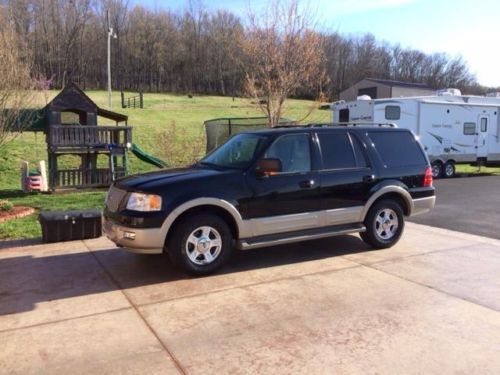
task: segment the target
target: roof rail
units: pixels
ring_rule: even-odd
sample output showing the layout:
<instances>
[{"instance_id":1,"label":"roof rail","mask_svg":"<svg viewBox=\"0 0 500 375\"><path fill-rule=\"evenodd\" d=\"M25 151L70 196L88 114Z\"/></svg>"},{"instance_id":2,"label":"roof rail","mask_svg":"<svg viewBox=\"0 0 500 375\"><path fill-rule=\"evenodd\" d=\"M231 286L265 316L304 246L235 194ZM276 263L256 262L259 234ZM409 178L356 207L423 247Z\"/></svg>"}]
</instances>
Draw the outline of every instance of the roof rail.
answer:
<instances>
[{"instance_id":1,"label":"roof rail","mask_svg":"<svg viewBox=\"0 0 500 375\"><path fill-rule=\"evenodd\" d=\"M397 128L397 125L394 123L384 123L364 122L341 122L337 123L317 123L309 124L306 126L312 127L316 127L339 126L337 127L346 126L350 126L354 127L359 126L367 126L382 127L386 127Z\"/></svg>"},{"instance_id":2,"label":"roof rail","mask_svg":"<svg viewBox=\"0 0 500 375\"><path fill-rule=\"evenodd\" d=\"M278 125L271 128L269 129L279 129L288 128L305 127L309 125L293 124L281 124L283 125Z\"/></svg>"}]
</instances>

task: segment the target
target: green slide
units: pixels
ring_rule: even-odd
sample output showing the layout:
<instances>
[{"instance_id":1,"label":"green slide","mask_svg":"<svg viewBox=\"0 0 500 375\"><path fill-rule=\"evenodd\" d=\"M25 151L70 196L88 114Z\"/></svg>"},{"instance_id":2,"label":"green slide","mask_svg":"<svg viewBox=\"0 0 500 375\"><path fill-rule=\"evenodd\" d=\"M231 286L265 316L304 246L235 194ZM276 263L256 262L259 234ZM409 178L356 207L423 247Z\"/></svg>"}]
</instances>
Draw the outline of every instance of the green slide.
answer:
<instances>
[{"instance_id":1,"label":"green slide","mask_svg":"<svg viewBox=\"0 0 500 375\"><path fill-rule=\"evenodd\" d=\"M154 165L159 168L163 168L168 167L167 163L149 154L143 150L138 146L136 144L132 144L131 148L131 152L137 157L141 160L147 163Z\"/></svg>"}]
</instances>

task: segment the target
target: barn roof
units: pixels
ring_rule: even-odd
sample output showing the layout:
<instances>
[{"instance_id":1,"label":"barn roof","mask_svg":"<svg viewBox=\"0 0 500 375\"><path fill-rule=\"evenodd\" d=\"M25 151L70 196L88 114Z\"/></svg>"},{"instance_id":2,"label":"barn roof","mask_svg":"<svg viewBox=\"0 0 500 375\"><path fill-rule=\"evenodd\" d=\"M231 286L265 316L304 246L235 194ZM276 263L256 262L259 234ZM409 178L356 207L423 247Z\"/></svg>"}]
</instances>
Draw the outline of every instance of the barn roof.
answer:
<instances>
[{"instance_id":1,"label":"barn roof","mask_svg":"<svg viewBox=\"0 0 500 375\"><path fill-rule=\"evenodd\" d=\"M424 83L406 82L401 81L384 79L372 78L366 78L366 80L393 87L400 87L415 88L432 90L434 89L430 86Z\"/></svg>"}]
</instances>

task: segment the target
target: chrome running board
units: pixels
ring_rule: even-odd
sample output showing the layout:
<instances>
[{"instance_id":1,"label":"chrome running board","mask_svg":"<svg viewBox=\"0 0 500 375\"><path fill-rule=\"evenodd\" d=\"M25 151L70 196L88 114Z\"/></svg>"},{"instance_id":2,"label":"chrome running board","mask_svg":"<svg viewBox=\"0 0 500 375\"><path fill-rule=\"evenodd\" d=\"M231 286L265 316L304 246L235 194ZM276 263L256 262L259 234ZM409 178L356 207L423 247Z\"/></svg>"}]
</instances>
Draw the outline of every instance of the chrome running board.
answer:
<instances>
[{"instance_id":1,"label":"chrome running board","mask_svg":"<svg viewBox=\"0 0 500 375\"><path fill-rule=\"evenodd\" d=\"M319 239L348 234L362 232L366 232L366 227L360 223L355 225L341 225L322 228L313 228L313 229L282 233L251 238L246 239L242 239L236 242L236 247L240 250L247 250L271 246L281 245L296 242Z\"/></svg>"}]
</instances>

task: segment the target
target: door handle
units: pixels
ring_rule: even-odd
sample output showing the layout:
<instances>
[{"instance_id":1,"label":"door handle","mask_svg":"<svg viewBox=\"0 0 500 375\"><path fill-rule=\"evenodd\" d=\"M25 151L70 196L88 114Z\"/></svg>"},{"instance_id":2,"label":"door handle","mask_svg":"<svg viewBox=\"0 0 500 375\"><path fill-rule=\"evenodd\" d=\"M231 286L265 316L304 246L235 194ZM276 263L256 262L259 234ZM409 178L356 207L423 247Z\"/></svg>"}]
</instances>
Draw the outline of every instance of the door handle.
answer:
<instances>
[{"instance_id":1,"label":"door handle","mask_svg":"<svg viewBox=\"0 0 500 375\"><path fill-rule=\"evenodd\" d=\"M363 182L366 183L370 183L374 181L375 180L375 176L373 175L367 175L363 177Z\"/></svg>"},{"instance_id":2,"label":"door handle","mask_svg":"<svg viewBox=\"0 0 500 375\"><path fill-rule=\"evenodd\" d=\"M302 188L306 189L307 188L311 188L315 185L315 181L313 180L306 180L299 182L299 186Z\"/></svg>"}]
</instances>

